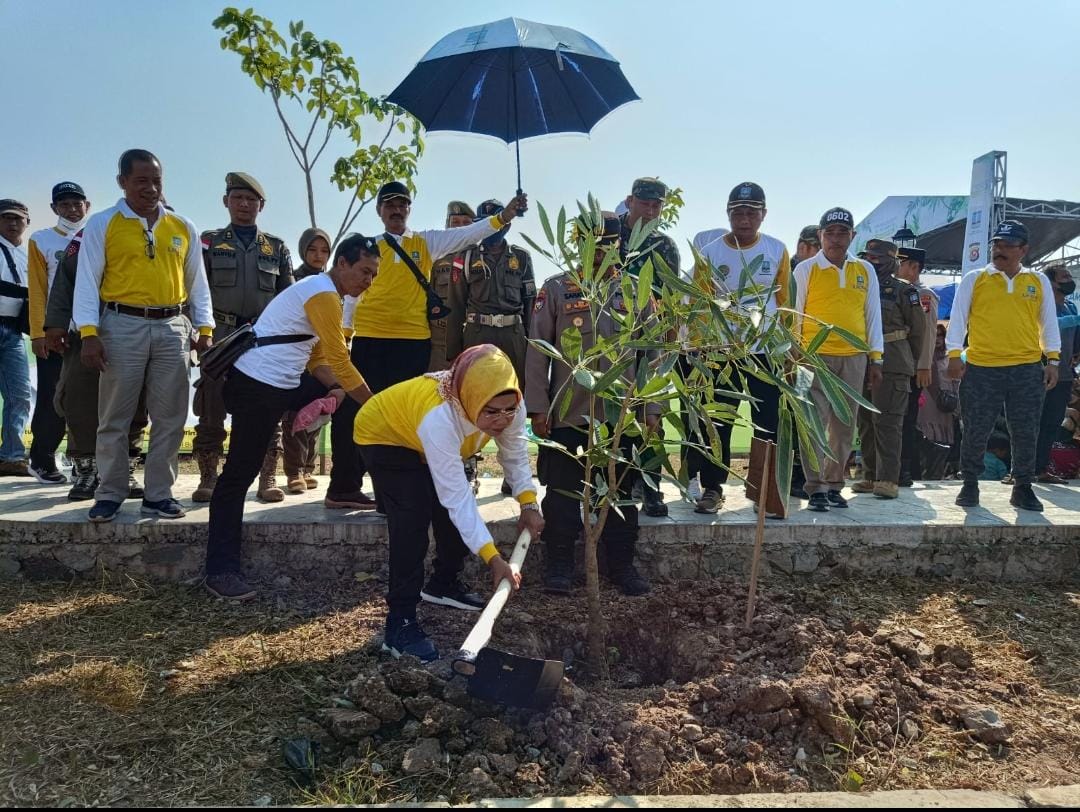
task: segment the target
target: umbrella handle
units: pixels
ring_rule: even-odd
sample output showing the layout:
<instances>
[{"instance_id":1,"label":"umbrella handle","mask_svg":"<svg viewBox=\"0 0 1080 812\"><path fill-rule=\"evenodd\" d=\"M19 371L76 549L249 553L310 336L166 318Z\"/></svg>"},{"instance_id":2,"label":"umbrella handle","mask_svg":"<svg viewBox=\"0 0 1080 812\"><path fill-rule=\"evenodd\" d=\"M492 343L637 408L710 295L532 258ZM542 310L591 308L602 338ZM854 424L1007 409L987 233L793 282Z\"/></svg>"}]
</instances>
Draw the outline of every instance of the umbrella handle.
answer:
<instances>
[{"instance_id":1,"label":"umbrella handle","mask_svg":"<svg viewBox=\"0 0 1080 812\"><path fill-rule=\"evenodd\" d=\"M525 207L516 208L517 216L521 217L524 216L528 209L526 205ZM520 197L524 193L520 185L520 176L519 178L519 185L516 191L516 195ZM520 172L520 166L519 168L519 174Z\"/></svg>"}]
</instances>

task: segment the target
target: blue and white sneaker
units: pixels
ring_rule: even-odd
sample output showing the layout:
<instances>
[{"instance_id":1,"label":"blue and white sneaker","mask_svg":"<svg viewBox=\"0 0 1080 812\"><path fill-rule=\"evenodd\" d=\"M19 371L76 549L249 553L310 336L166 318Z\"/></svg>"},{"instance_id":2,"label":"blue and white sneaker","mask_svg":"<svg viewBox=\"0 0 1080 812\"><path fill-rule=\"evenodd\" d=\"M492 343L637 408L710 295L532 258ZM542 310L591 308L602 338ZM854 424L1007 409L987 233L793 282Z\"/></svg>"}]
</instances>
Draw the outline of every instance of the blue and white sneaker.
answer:
<instances>
[{"instance_id":1,"label":"blue and white sneaker","mask_svg":"<svg viewBox=\"0 0 1080 812\"><path fill-rule=\"evenodd\" d=\"M152 515L169 519L177 519L186 515L186 512L182 506L176 499L169 498L155 502L153 502L143 499L141 507L141 513L145 515Z\"/></svg>"},{"instance_id":2,"label":"blue and white sneaker","mask_svg":"<svg viewBox=\"0 0 1080 812\"><path fill-rule=\"evenodd\" d=\"M108 500L98 500L90 510L88 516L89 521L97 523L103 523L112 521L120 511L122 503Z\"/></svg>"},{"instance_id":3,"label":"blue and white sneaker","mask_svg":"<svg viewBox=\"0 0 1080 812\"><path fill-rule=\"evenodd\" d=\"M439 653L431 638L426 634L416 619L392 615L387 618L382 649L396 658L406 655L410 655L418 658L423 662L432 662L439 659Z\"/></svg>"}]
</instances>

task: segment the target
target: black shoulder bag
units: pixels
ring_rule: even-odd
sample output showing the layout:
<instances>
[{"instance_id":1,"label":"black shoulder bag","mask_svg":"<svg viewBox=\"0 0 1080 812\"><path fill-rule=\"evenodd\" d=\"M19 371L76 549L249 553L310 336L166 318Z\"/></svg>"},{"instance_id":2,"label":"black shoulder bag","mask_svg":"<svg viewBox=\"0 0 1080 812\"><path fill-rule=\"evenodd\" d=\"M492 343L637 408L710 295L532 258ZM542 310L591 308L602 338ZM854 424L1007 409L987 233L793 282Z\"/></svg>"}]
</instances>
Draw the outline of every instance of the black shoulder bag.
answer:
<instances>
[{"instance_id":1,"label":"black shoulder bag","mask_svg":"<svg viewBox=\"0 0 1080 812\"><path fill-rule=\"evenodd\" d=\"M284 335L257 337L251 324L245 324L220 341L213 344L203 355L199 363L200 379L220 380L224 377L242 355L255 347L302 342L314 337L309 334Z\"/></svg>"},{"instance_id":2,"label":"black shoulder bag","mask_svg":"<svg viewBox=\"0 0 1080 812\"><path fill-rule=\"evenodd\" d=\"M6 245L0 244L0 248L5 256L7 266L12 277L12 283L0 279L0 296L22 300L21 312L14 317L18 322L18 329L25 335L30 335L28 297L28 288L20 284L19 278L14 259Z\"/></svg>"},{"instance_id":3,"label":"black shoulder bag","mask_svg":"<svg viewBox=\"0 0 1080 812\"><path fill-rule=\"evenodd\" d=\"M427 299L427 320L436 321L449 317L452 311L445 303L419 269L397 241L388 233L384 233L384 241L390 245L412 272L418 283L425 292Z\"/></svg>"}]
</instances>

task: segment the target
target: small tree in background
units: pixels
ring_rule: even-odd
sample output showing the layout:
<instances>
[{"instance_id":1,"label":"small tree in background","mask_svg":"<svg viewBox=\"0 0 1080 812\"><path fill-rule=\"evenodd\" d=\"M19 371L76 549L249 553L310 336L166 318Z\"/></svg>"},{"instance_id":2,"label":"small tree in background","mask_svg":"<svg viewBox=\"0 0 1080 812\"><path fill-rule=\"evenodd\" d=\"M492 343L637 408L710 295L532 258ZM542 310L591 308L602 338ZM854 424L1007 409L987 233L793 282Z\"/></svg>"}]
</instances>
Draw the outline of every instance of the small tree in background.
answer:
<instances>
[{"instance_id":1,"label":"small tree in background","mask_svg":"<svg viewBox=\"0 0 1080 812\"><path fill-rule=\"evenodd\" d=\"M588 612L589 666L599 678L607 678L606 627L599 596L598 542L610 512L635 503L620 496L626 477L638 471L654 486L656 477L674 484L686 495L687 472L671 462L667 447L673 444L681 451L694 447L721 465L721 446L714 422L745 423L734 408L716 401L716 387L730 386L721 394L740 400L753 400L745 388L735 388L735 371L775 384L781 393L776 472L781 494L789 491L794 442L813 438L827 448L825 429L801 380L818 375L841 419L854 420L848 399L872 408L818 359L816 352L830 332L842 333L854 346L866 349L854 336L826 325L805 351L793 330L793 312L787 308L767 318L763 304L746 304L747 297L763 303L772 290L753 285L753 274L760 259L745 264L730 293L720 293L708 280L720 278L717 270L698 254L694 256L705 280L686 281L657 254L647 258L636 281L624 273L614 282L604 277L619 260L617 247L598 248L596 234L603 217L592 195L571 221L561 208L553 225L543 206L537 206L547 245L523 238L580 286L594 325L602 311L614 320L618 330L610 338L593 334L589 345L575 326L562 331L557 346L531 338L534 348L571 370L571 380L590 392L588 414L578 416L588 425L585 449L573 455L585 468L579 493L563 492L583 503ZM551 396L552 416L565 420L572 396L569 386ZM627 248L632 256L660 224L635 225ZM660 408L668 440L648 428L643 416L648 407ZM641 459L646 448L654 449L662 462L659 473L644 470ZM677 397L692 426L705 425L704 437L695 427L688 432L679 413L669 406ZM620 449L625 437L635 440L630 457ZM612 308L613 297L622 294L626 312ZM663 291L660 303L652 302L651 288L656 285ZM540 443L567 455L564 446L540 439ZM596 250L607 250L601 264L594 269ZM763 367L756 353L768 359Z\"/></svg>"},{"instance_id":2,"label":"small tree in background","mask_svg":"<svg viewBox=\"0 0 1080 812\"><path fill-rule=\"evenodd\" d=\"M354 59L343 54L340 44L318 38L299 21L290 22L288 42L276 29L271 20L255 14L252 8L242 11L228 6L213 22L213 27L224 32L220 42L222 49L240 55L242 69L261 91L269 95L293 157L304 176L311 227L317 226L314 172L335 134L345 136L353 151L336 159L329 178L342 191L351 189L353 193L333 240L335 244L350 228L384 182L401 179L411 188L423 145L420 122L400 108L361 90ZM366 118L378 126L378 140L364 146L362 122ZM296 116L298 109L306 115Z\"/></svg>"}]
</instances>

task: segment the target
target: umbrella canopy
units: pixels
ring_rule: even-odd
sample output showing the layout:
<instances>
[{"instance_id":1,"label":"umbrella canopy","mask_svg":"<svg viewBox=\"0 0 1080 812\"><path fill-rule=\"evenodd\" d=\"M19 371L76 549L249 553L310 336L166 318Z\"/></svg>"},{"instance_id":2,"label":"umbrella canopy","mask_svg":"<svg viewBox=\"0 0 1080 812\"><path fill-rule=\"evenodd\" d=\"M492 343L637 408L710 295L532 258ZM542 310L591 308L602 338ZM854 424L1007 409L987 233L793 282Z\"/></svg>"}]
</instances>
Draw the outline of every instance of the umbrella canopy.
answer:
<instances>
[{"instance_id":1,"label":"umbrella canopy","mask_svg":"<svg viewBox=\"0 0 1080 812\"><path fill-rule=\"evenodd\" d=\"M387 98L419 119L428 131L452 131L490 135L508 143L531 137L560 133L588 133L599 120L621 105L639 98L624 76L616 59L592 39L571 29L511 18L455 31L441 39Z\"/></svg>"}]
</instances>

